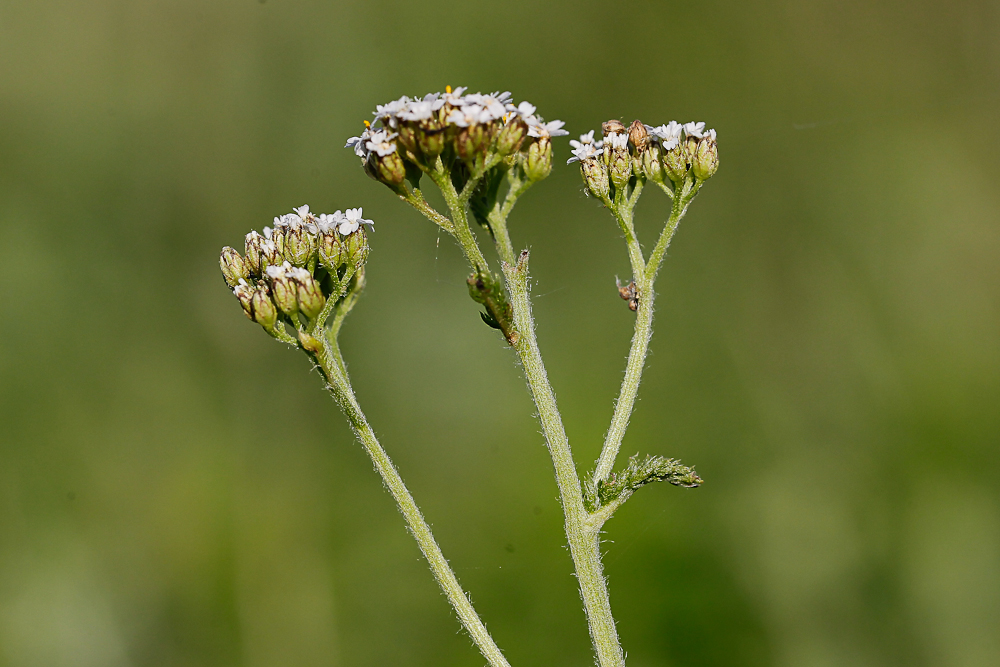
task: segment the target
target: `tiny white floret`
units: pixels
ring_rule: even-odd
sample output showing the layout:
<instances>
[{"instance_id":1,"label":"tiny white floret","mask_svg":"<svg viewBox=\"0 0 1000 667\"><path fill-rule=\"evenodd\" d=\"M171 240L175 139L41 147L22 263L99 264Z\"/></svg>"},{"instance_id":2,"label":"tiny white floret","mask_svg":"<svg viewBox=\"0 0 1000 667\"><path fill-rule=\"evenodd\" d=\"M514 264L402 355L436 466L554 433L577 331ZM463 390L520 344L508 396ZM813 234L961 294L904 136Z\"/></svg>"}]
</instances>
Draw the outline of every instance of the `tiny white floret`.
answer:
<instances>
[{"instance_id":1,"label":"tiny white floret","mask_svg":"<svg viewBox=\"0 0 1000 667\"><path fill-rule=\"evenodd\" d=\"M578 161L582 161L598 157L604 153L604 149L599 147L592 143L584 143L574 142L580 144L572 151L573 157L567 160L567 164Z\"/></svg>"},{"instance_id":2,"label":"tiny white floret","mask_svg":"<svg viewBox=\"0 0 1000 667\"><path fill-rule=\"evenodd\" d=\"M690 122L683 125L684 132L687 137L701 138L704 134L705 122Z\"/></svg>"},{"instance_id":3,"label":"tiny white floret","mask_svg":"<svg viewBox=\"0 0 1000 667\"><path fill-rule=\"evenodd\" d=\"M568 131L561 129L565 121L556 120L546 123L535 117L530 119L526 119L529 125L528 136L540 138L543 137L555 137L569 135Z\"/></svg>"},{"instance_id":4,"label":"tiny white floret","mask_svg":"<svg viewBox=\"0 0 1000 667\"><path fill-rule=\"evenodd\" d=\"M367 224L373 226L373 221L362 218L363 209L360 207L353 209L347 209L344 214L344 218L340 225L338 230L341 235L347 235L354 232L363 224Z\"/></svg>"}]
</instances>

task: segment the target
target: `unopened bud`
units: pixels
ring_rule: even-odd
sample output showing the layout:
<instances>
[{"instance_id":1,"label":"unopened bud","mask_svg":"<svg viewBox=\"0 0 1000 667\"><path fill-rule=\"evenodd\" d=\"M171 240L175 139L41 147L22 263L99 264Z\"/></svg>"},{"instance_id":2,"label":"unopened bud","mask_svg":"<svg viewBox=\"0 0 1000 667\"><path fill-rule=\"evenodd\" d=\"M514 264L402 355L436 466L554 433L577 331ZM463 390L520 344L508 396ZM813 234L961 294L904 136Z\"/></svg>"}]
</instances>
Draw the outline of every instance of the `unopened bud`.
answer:
<instances>
[{"instance_id":1,"label":"unopened bud","mask_svg":"<svg viewBox=\"0 0 1000 667\"><path fill-rule=\"evenodd\" d=\"M274 302L281 311L290 315L298 311L297 284L290 273L293 267L286 261L283 265L268 267L267 273Z\"/></svg>"},{"instance_id":2,"label":"unopened bud","mask_svg":"<svg viewBox=\"0 0 1000 667\"><path fill-rule=\"evenodd\" d=\"M607 167L600 158L592 158L581 161L581 171L586 186L591 194L602 201L606 201L610 195L610 191L608 171Z\"/></svg>"},{"instance_id":3,"label":"unopened bud","mask_svg":"<svg viewBox=\"0 0 1000 667\"><path fill-rule=\"evenodd\" d=\"M425 157L431 162L442 153L445 147L445 127L438 122L434 117L432 119L421 121L418 129L416 135L418 146Z\"/></svg>"},{"instance_id":4,"label":"unopened bud","mask_svg":"<svg viewBox=\"0 0 1000 667\"><path fill-rule=\"evenodd\" d=\"M265 239L257 231L252 231L245 236L245 246L246 266L248 271L251 275L258 276L262 275L261 262L261 245Z\"/></svg>"},{"instance_id":5,"label":"unopened bud","mask_svg":"<svg viewBox=\"0 0 1000 667\"><path fill-rule=\"evenodd\" d=\"M286 247L287 227L276 225L274 228L264 227L264 237L274 243L279 257L284 258ZM281 263L282 259L275 263Z\"/></svg>"},{"instance_id":6,"label":"unopened bud","mask_svg":"<svg viewBox=\"0 0 1000 667\"><path fill-rule=\"evenodd\" d=\"M642 166L643 172L648 179L660 184L664 184L665 174L661 160L662 154L662 149L659 142L654 141L649 143L646 149L641 156Z\"/></svg>"},{"instance_id":7,"label":"unopened bud","mask_svg":"<svg viewBox=\"0 0 1000 667\"><path fill-rule=\"evenodd\" d=\"M612 134L626 134L626 128L620 120L612 119L602 123L602 128L603 136L607 137Z\"/></svg>"},{"instance_id":8,"label":"unopened bud","mask_svg":"<svg viewBox=\"0 0 1000 667\"><path fill-rule=\"evenodd\" d=\"M663 164L667 177L674 183L681 183L685 180L688 170L688 156L685 143L681 142L666 152L663 157Z\"/></svg>"},{"instance_id":9,"label":"unopened bud","mask_svg":"<svg viewBox=\"0 0 1000 667\"><path fill-rule=\"evenodd\" d=\"M325 303L325 299L320 288L319 284L308 270L304 269L297 269L293 271L293 278L297 286L297 297L299 310L309 318L311 319L316 317L322 309Z\"/></svg>"},{"instance_id":10,"label":"unopened bud","mask_svg":"<svg viewBox=\"0 0 1000 667\"><path fill-rule=\"evenodd\" d=\"M695 177L702 181L706 180L715 174L718 168L719 159L716 138L716 134L714 130L710 130L705 134L696 147L692 163L692 171Z\"/></svg>"},{"instance_id":11,"label":"unopened bud","mask_svg":"<svg viewBox=\"0 0 1000 667\"><path fill-rule=\"evenodd\" d=\"M629 138L639 154L644 151L649 141L648 132L645 126L641 121L637 119L630 125L628 130Z\"/></svg>"},{"instance_id":12,"label":"unopened bud","mask_svg":"<svg viewBox=\"0 0 1000 667\"><path fill-rule=\"evenodd\" d=\"M252 299L252 319L262 325L266 330L271 331L274 327L277 317L277 310L268 293L266 286L262 285L254 291Z\"/></svg>"},{"instance_id":13,"label":"unopened bud","mask_svg":"<svg viewBox=\"0 0 1000 667\"><path fill-rule=\"evenodd\" d=\"M485 147L488 140L487 126L480 123L475 123L461 130L455 139L456 151L461 159L469 163L474 163Z\"/></svg>"},{"instance_id":14,"label":"unopened bud","mask_svg":"<svg viewBox=\"0 0 1000 667\"><path fill-rule=\"evenodd\" d=\"M260 245L260 256L261 274L265 273L268 266L281 264L285 258L283 254L279 251L277 245L272 241L265 238Z\"/></svg>"},{"instance_id":15,"label":"unopened bud","mask_svg":"<svg viewBox=\"0 0 1000 667\"><path fill-rule=\"evenodd\" d=\"M406 170L405 165L401 157L396 151L384 156L376 156L375 161L375 167L377 175L377 180L395 189L397 187L402 184L406 177Z\"/></svg>"},{"instance_id":16,"label":"unopened bud","mask_svg":"<svg viewBox=\"0 0 1000 667\"><path fill-rule=\"evenodd\" d=\"M238 252L229 246L223 248L220 258L220 267L226 281L229 286L235 288L241 279L245 279L249 277L249 272L244 259Z\"/></svg>"},{"instance_id":17,"label":"unopened bud","mask_svg":"<svg viewBox=\"0 0 1000 667\"><path fill-rule=\"evenodd\" d=\"M246 281L241 279L233 289L233 293L238 299L246 315L249 319L254 320L252 302L254 290Z\"/></svg>"},{"instance_id":18,"label":"unopened bud","mask_svg":"<svg viewBox=\"0 0 1000 667\"><path fill-rule=\"evenodd\" d=\"M305 266L316 253L316 238L309 228L310 224L305 224L293 224L287 228L286 247L285 258L292 264L298 266Z\"/></svg>"},{"instance_id":19,"label":"unopened bud","mask_svg":"<svg viewBox=\"0 0 1000 667\"><path fill-rule=\"evenodd\" d=\"M347 235L343 240L346 256L346 264L359 268L366 263L369 253L369 245L363 227L359 227L357 230Z\"/></svg>"},{"instance_id":20,"label":"unopened bud","mask_svg":"<svg viewBox=\"0 0 1000 667\"><path fill-rule=\"evenodd\" d=\"M397 129L398 133L397 141L401 143L405 149L417 156L421 155L417 143L417 125L413 122L400 122Z\"/></svg>"},{"instance_id":21,"label":"unopened bud","mask_svg":"<svg viewBox=\"0 0 1000 667\"><path fill-rule=\"evenodd\" d=\"M339 268L347 263L347 251L344 243L333 228L330 231L321 235L318 239L318 253L320 263L334 276Z\"/></svg>"},{"instance_id":22,"label":"unopened bud","mask_svg":"<svg viewBox=\"0 0 1000 667\"><path fill-rule=\"evenodd\" d=\"M544 136L539 138L529 146L527 153L527 157L524 164L524 170L527 177L532 181L538 181L547 177L551 171L552 167L552 149L550 137Z\"/></svg>"},{"instance_id":23,"label":"unopened bud","mask_svg":"<svg viewBox=\"0 0 1000 667\"><path fill-rule=\"evenodd\" d=\"M525 121L519 115L511 118L507 124L501 129L497 138L496 147L498 153L505 156L512 154L518 151L527 135L528 127Z\"/></svg>"},{"instance_id":24,"label":"unopened bud","mask_svg":"<svg viewBox=\"0 0 1000 667\"><path fill-rule=\"evenodd\" d=\"M618 189L624 188L628 183L632 175L632 158L627 148L628 140L628 135L623 133L613 133L606 137L604 145L605 154L608 158L608 164L611 181Z\"/></svg>"}]
</instances>

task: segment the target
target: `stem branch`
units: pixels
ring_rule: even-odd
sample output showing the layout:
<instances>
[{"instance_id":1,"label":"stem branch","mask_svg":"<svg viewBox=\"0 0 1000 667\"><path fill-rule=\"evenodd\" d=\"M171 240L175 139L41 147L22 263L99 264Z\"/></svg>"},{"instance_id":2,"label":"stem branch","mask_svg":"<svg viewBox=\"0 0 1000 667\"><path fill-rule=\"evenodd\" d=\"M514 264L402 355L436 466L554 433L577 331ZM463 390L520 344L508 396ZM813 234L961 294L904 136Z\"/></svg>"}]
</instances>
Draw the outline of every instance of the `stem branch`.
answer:
<instances>
[{"instance_id":1,"label":"stem branch","mask_svg":"<svg viewBox=\"0 0 1000 667\"><path fill-rule=\"evenodd\" d=\"M509 664L487 630L442 553L428 525L389 457L378 441L358 403L348 378L338 361L342 357L335 339L328 339L323 348L315 353L314 357L328 380L328 388L344 412L398 506L440 586L476 645L492 667L509 667Z\"/></svg>"}]
</instances>

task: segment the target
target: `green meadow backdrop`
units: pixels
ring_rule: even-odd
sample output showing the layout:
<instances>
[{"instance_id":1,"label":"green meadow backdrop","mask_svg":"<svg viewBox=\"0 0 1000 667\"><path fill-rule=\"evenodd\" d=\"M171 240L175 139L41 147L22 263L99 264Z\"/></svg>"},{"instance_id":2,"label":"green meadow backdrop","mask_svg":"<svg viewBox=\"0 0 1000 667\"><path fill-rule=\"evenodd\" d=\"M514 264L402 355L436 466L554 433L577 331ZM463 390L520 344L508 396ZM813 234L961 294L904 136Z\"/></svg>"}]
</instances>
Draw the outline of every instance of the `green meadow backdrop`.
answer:
<instances>
[{"instance_id":1,"label":"green meadow backdrop","mask_svg":"<svg viewBox=\"0 0 1000 667\"><path fill-rule=\"evenodd\" d=\"M0 515L0 663L3 667L470 666L484 663L456 621L359 444L303 357L277 344L246 320L218 273L218 250L303 202L320 211L359 206L376 222L366 291L341 338L359 398L487 623L515 667L590 666L592 659L549 463L515 357L480 320L464 284L467 269L455 244L364 174L344 142L380 102L459 85L512 92L579 135L607 119L703 120L719 132L721 167L685 218L661 274L652 352L624 453L661 453L695 465L707 484L694 491L659 485L641 490L606 528L605 563L630 666L820 667L835 666L979 667L1000 664L1000 27L997 3L867 0L726 2L513 0L497 3L282 0L0 0ZM581 472L592 467L617 394L633 320L614 287L629 272L625 246L613 221L583 190L565 139L557 139L554 174L523 198L510 223L516 246L531 248L538 333ZM650 244L668 211L664 196L649 190L639 205L638 232Z\"/></svg>"}]
</instances>

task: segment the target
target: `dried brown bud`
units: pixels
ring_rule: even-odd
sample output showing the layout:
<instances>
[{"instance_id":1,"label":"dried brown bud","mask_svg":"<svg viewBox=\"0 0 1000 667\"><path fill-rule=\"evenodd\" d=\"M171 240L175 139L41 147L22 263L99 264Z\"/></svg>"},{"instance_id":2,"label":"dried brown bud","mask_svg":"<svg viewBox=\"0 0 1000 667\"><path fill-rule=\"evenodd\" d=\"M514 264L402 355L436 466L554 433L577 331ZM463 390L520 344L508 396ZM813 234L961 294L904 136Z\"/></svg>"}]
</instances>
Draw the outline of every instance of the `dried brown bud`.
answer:
<instances>
[{"instance_id":1,"label":"dried brown bud","mask_svg":"<svg viewBox=\"0 0 1000 667\"><path fill-rule=\"evenodd\" d=\"M607 137L609 135L613 133L624 134L626 133L626 128L620 120L612 119L602 123L602 128L603 136Z\"/></svg>"},{"instance_id":2,"label":"dried brown bud","mask_svg":"<svg viewBox=\"0 0 1000 667\"><path fill-rule=\"evenodd\" d=\"M649 136L644 124L636 118L629 127L628 131L629 137L637 152L642 153L649 141L648 136Z\"/></svg>"}]
</instances>

